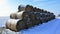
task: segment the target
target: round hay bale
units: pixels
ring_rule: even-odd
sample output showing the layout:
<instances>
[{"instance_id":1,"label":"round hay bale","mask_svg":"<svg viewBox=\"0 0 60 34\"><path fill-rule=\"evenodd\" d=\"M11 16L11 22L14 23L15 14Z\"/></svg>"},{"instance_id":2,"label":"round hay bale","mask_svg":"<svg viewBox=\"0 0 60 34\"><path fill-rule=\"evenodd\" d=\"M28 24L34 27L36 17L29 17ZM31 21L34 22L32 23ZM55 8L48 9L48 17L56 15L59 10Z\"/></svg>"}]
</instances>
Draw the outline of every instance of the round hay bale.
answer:
<instances>
[{"instance_id":1,"label":"round hay bale","mask_svg":"<svg viewBox=\"0 0 60 34\"><path fill-rule=\"evenodd\" d=\"M24 11L25 10L25 6L21 5L19 5L18 8L18 12Z\"/></svg>"},{"instance_id":2,"label":"round hay bale","mask_svg":"<svg viewBox=\"0 0 60 34\"><path fill-rule=\"evenodd\" d=\"M25 7L25 11L33 11L33 6L28 5Z\"/></svg>"},{"instance_id":3,"label":"round hay bale","mask_svg":"<svg viewBox=\"0 0 60 34\"><path fill-rule=\"evenodd\" d=\"M15 13L11 13L10 16L11 19L22 19L22 16L24 15L22 15L24 11L20 11L22 12Z\"/></svg>"},{"instance_id":4,"label":"round hay bale","mask_svg":"<svg viewBox=\"0 0 60 34\"><path fill-rule=\"evenodd\" d=\"M18 19L18 20L13 19L9 19L6 23L6 28L8 28L13 31L17 31L21 30L25 28L25 23L21 21L23 20Z\"/></svg>"},{"instance_id":5,"label":"round hay bale","mask_svg":"<svg viewBox=\"0 0 60 34\"><path fill-rule=\"evenodd\" d=\"M16 13L11 13L10 16L11 19L17 19L17 17Z\"/></svg>"},{"instance_id":6,"label":"round hay bale","mask_svg":"<svg viewBox=\"0 0 60 34\"><path fill-rule=\"evenodd\" d=\"M23 12L25 11L22 11L17 13L17 17L18 19L22 19L23 15Z\"/></svg>"}]
</instances>

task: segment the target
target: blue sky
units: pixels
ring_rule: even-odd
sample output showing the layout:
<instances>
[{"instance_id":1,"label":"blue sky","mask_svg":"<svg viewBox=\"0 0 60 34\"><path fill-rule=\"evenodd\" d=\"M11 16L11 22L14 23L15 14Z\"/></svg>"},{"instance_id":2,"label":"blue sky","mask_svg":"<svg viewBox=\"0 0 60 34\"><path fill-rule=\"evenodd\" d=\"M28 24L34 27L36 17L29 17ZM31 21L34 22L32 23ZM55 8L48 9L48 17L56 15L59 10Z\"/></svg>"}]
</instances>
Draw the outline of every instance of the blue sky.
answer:
<instances>
[{"instance_id":1,"label":"blue sky","mask_svg":"<svg viewBox=\"0 0 60 34\"><path fill-rule=\"evenodd\" d=\"M0 0L0 16L9 16L10 14L10 13L19 11L17 9L19 5L27 5L28 4L33 6L36 7L46 10L52 12L56 15L60 14L60 0Z\"/></svg>"}]
</instances>

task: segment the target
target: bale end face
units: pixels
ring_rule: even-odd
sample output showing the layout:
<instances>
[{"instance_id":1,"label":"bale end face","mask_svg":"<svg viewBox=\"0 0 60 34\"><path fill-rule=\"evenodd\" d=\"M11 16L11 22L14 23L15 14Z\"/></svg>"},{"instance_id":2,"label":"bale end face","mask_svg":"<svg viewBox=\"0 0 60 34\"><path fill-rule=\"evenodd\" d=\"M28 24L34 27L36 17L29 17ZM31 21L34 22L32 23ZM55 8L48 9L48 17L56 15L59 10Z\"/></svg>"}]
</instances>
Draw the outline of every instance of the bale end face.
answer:
<instances>
[{"instance_id":1,"label":"bale end face","mask_svg":"<svg viewBox=\"0 0 60 34\"><path fill-rule=\"evenodd\" d=\"M16 19L17 18L17 14L15 13L11 13L10 16L11 19Z\"/></svg>"}]
</instances>

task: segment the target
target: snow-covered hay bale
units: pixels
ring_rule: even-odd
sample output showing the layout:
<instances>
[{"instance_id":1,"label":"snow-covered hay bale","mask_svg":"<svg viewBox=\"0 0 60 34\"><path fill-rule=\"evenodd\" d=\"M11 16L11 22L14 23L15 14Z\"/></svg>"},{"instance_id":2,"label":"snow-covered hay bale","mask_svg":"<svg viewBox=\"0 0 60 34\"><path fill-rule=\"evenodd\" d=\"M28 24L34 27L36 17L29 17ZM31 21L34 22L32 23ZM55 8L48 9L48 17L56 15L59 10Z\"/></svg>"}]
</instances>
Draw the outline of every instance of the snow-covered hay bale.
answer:
<instances>
[{"instance_id":1,"label":"snow-covered hay bale","mask_svg":"<svg viewBox=\"0 0 60 34\"><path fill-rule=\"evenodd\" d=\"M11 13L10 16L11 19L16 19L17 18L17 14L15 13Z\"/></svg>"},{"instance_id":2,"label":"snow-covered hay bale","mask_svg":"<svg viewBox=\"0 0 60 34\"><path fill-rule=\"evenodd\" d=\"M16 27L17 23L18 20L10 19L6 22L6 28L17 31Z\"/></svg>"},{"instance_id":3,"label":"snow-covered hay bale","mask_svg":"<svg viewBox=\"0 0 60 34\"><path fill-rule=\"evenodd\" d=\"M15 13L11 13L10 16L11 19L22 19L22 15L24 11L20 11L22 12Z\"/></svg>"},{"instance_id":4,"label":"snow-covered hay bale","mask_svg":"<svg viewBox=\"0 0 60 34\"><path fill-rule=\"evenodd\" d=\"M7 28L13 31L18 31L25 28L25 23L23 22L21 22L23 21L18 19L18 20L13 19L9 19L6 23L6 28Z\"/></svg>"},{"instance_id":5,"label":"snow-covered hay bale","mask_svg":"<svg viewBox=\"0 0 60 34\"><path fill-rule=\"evenodd\" d=\"M18 19L22 19L23 13L25 11L20 11L22 12L17 13L17 17Z\"/></svg>"}]
</instances>

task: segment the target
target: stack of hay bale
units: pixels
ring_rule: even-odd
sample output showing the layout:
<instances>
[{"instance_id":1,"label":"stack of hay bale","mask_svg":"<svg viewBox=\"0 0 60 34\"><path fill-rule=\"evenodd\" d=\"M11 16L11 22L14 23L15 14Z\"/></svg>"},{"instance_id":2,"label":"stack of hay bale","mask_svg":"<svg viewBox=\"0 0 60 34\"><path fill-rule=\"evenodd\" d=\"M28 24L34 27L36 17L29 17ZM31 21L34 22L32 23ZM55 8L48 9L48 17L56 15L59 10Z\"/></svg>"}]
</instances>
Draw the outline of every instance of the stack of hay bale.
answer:
<instances>
[{"instance_id":1,"label":"stack of hay bale","mask_svg":"<svg viewBox=\"0 0 60 34\"><path fill-rule=\"evenodd\" d=\"M26 5L28 6L23 7L25 6L19 6L18 8L18 12L17 13L13 13L10 15L10 19L6 22L6 28L7 28L13 31L19 31L20 30L29 28L34 26L40 24L47 22L53 19L55 19L55 15L54 14L42 9L37 8L30 5Z\"/></svg>"}]
</instances>

